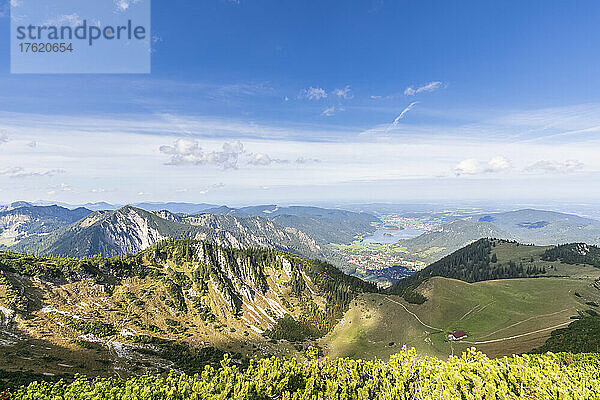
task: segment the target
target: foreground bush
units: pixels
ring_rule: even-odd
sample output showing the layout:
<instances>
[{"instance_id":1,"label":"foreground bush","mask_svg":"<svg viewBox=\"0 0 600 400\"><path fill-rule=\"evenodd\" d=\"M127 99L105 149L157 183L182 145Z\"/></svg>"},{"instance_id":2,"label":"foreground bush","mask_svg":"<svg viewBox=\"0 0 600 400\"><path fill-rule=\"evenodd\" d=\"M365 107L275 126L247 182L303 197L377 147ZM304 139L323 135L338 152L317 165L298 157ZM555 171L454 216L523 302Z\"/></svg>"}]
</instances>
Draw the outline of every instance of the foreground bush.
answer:
<instances>
[{"instance_id":1,"label":"foreground bush","mask_svg":"<svg viewBox=\"0 0 600 400\"><path fill-rule=\"evenodd\" d=\"M194 375L144 376L127 379L105 378L91 381L81 376L71 383L35 382L12 393L12 399L137 399L335 399L589 399L600 398L600 357L596 354L571 355L567 353L555 354L514 356L510 358L490 359L473 349L458 357L452 357L446 362L433 358L418 357L414 350L403 349L401 353L392 356L388 362L345 359L312 359L306 362L273 358L251 362L248 368L242 371L225 357L219 369L207 366L201 374Z\"/></svg>"}]
</instances>

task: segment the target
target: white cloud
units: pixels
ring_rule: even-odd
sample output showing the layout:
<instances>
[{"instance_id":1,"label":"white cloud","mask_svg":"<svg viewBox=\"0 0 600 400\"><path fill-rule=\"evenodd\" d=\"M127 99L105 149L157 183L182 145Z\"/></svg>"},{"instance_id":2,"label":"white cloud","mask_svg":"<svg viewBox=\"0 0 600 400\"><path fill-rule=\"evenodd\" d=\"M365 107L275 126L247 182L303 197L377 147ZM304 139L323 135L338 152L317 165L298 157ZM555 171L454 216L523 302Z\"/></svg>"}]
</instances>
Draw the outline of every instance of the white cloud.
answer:
<instances>
[{"instance_id":1,"label":"white cloud","mask_svg":"<svg viewBox=\"0 0 600 400\"><path fill-rule=\"evenodd\" d=\"M442 87L442 82L438 81L433 81L417 88L409 87L405 89L404 94L407 96L411 96L424 92L431 92L436 90Z\"/></svg>"},{"instance_id":2,"label":"white cloud","mask_svg":"<svg viewBox=\"0 0 600 400\"><path fill-rule=\"evenodd\" d=\"M301 157L295 160L296 163L299 164L320 163L322 161L319 159L307 157Z\"/></svg>"},{"instance_id":3,"label":"white cloud","mask_svg":"<svg viewBox=\"0 0 600 400\"><path fill-rule=\"evenodd\" d=\"M1 4L0 5L0 18L7 17L8 17L10 8L9 3L3 3Z\"/></svg>"},{"instance_id":4,"label":"white cloud","mask_svg":"<svg viewBox=\"0 0 600 400\"><path fill-rule=\"evenodd\" d=\"M258 154L253 154L248 161L248 164L258 166L270 165L273 161L267 154L257 153Z\"/></svg>"},{"instance_id":5,"label":"white cloud","mask_svg":"<svg viewBox=\"0 0 600 400\"><path fill-rule=\"evenodd\" d=\"M346 99L350 99L354 97L351 91L351 89L349 85L348 85L341 89L339 88L334 90L334 94L339 97Z\"/></svg>"},{"instance_id":6,"label":"white cloud","mask_svg":"<svg viewBox=\"0 0 600 400\"><path fill-rule=\"evenodd\" d=\"M163 42L163 39L161 35L157 33L153 33L152 38L152 43L155 44L161 42Z\"/></svg>"},{"instance_id":7,"label":"white cloud","mask_svg":"<svg viewBox=\"0 0 600 400\"><path fill-rule=\"evenodd\" d=\"M567 160L563 162L543 160L541 160L525 168L525 171L534 172L540 172L553 173L551 172L563 173L574 172L583 169L584 165L583 163L577 160Z\"/></svg>"},{"instance_id":8,"label":"white cloud","mask_svg":"<svg viewBox=\"0 0 600 400\"><path fill-rule=\"evenodd\" d=\"M319 100L325 98L327 98L328 94L327 93L324 89L317 87L309 87L309 88L302 91L300 97L309 99L310 100Z\"/></svg>"},{"instance_id":9,"label":"white cloud","mask_svg":"<svg viewBox=\"0 0 600 400\"><path fill-rule=\"evenodd\" d=\"M114 0L114 3L118 12L123 12L129 9L131 5L139 2L141 0Z\"/></svg>"},{"instance_id":10,"label":"white cloud","mask_svg":"<svg viewBox=\"0 0 600 400\"><path fill-rule=\"evenodd\" d=\"M191 139L177 139L173 146L165 145L159 147L160 152L171 156L166 165L214 165L226 169L238 169L240 165L264 166L276 163L286 163L290 161L270 157L269 155L262 153L256 153L248 152L240 141L223 143L221 150L213 151L205 151L199 145L197 140Z\"/></svg>"},{"instance_id":11,"label":"white cloud","mask_svg":"<svg viewBox=\"0 0 600 400\"><path fill-rule=\"evenodd\" d=\"M181 193L191 193L203 195L218 189L225 187L225 186L222 182L218 182L220 183L213 184L207 187L198 189L192 189L183 187L176 189L176 192Z\"/></svg>"},{"instance_id":12,"label":"white cloud","mask_svg":"<svg viewBox=\"0 0 600 400\"><path fill-rule=\"evenodd\" d=\"M57 186L53 186L49 187L50 190L46 194L53 195L59 192L70 192L72 191L72 187L70 185L63 183Z\"/></svg>"},{"instance_id":13,"label":"white cloud","mask_svg":"<svg viewBox=\"0 0 600 400\"><path fill-rule=\"evenodd\" d=\"M52 19L46 21L43 25L67 26L75 27L83 23L83 19L76 13L68 14L62 15Z\"/></svg>"},{"instance_id":14,"label":"white cloud","mask_svg":"<svg viewBox=\"0 0 600 400\"><path fill-rule=\"evenodd\" d=\"M396 117L392 124L393 126L398 125L399 122L406 114L407 113L414 108L415 105L419 103L417 102L412 102Z\"/></svg>"},{"instance_id":15,"label":"white cloud","mask_svg":"<svg viewBox=\"0 0 600 400\"><path fill-rule=\"evenodd\" d=\"M8 136L4 131L0 130L0 144L8 142Z\"/></svg>"},{"instance_id":16,"label":"white cloud","mask_svg":"<svg viewBox=\"0 0 600 400\"><path fill-rule=\"evenodd\" d=\"M328 116L326 117L333 116L335 113L340 112L345 110L343 109L345 108L341 107L332 106L327 108L322 111L321 116Z\"/></svg>"},{"instance_id":17,"label":"white cloud","mask_svg":"<svg viewBox=\"0 0 600 400\"><path fill-rule=\"evenodd\" d=\"M36 141L32 141L28 143L27 146L31 148L37 148L38 144L38 142Z\"/></svg>"},{"instance_id":18,"label":"white cloud","mask_svg":"<svg viewBox=\"0 0 600 400\"><path fill-rule=\"evenodd\" d=\"M159 148L160 152L171 156L170 160L166 163L169 165L182 165L186 164L203 165L215 165L227 169L234 169L238 168L238 162L240 157L244 152L244 148L242 143L238 141L224 143L221 150L208 152L203 150L199 145L197 140L190 139L177 139L173 146L164 145Z\"/></svg>"},{"instance_id":19,"label":"white cloud","mask_svg":"<svg viewBox=\"0 0 600 400\"><path fill-rule=\"evenodd\" d=\"M496 156L485 162L474 159L467 159L460 161L454 168L454 172L457 176L462 175L475 175L489 173L496 173L506 171L511 169L511 164L509 160L502 156Z\"/></svg>"},{"instance_id":20,"label":"white cloud","mask_svg":"<svg viewBox=\"0 0 600 400\"><path fill-rule=\"evenodd\" d=\"M28 171L21 167L10 167L8 168L0 169L0 176L5 176L13 178L39 177L49 177L65 173L66 171L62 169L56 169L36 171Z\"/></svg>"}]
</instances>

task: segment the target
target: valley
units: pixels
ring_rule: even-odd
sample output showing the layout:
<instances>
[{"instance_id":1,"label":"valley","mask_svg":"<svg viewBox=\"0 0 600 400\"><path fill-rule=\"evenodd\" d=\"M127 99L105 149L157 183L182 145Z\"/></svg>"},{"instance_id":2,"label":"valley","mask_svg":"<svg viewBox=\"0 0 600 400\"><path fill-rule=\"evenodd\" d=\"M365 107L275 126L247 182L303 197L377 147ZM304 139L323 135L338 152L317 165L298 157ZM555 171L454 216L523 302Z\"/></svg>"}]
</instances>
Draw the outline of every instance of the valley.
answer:
<instances>
[{"instance_id":1,"label":"valley","mask_svg":"<svg viewBox=\"0 0 600 400\"><path fill-rule=\"evenodd\" d=\"M130 377L143 374L196 373L206 365L218 366L226 354L243 369L250 360L271 355L307 361L307 349L314 348L320 356L386 360L406 347L415 349L417 355L446 360L473 347L493 358L567 346L570 329L587 329L576 348L592 348L596 332L579 326L592 327L600 317L600 249L595 247L598 222L572 215L532 210L504 213L370 213L312 207L255 206L238 208L171 203L172 212L156 204L146 205L151 211L131 206L99 211L18 202L0 209L2 248L0 255L0 363L0 382L6 385L35 380L73 379L74 375ZM584 239L589 242L552 246L570 239ZM451 332L464 332L460 340L447 340ZM196 215L172 211L202 209ZM535 245L514 238L531 240Z\"/></svg>"},{"instance_id":2,"label":"valley","mask_svg":"<svg viewBox=\"0 0 600 400\"><path fill-rule=\"evenodd\" d=\"M563 254L564 262L555 256L561 248L519 245L519 243L484 239L471 245L403 280L388 290L401 292L401 296L374 294L362 295L352 303L343 320L322 341L332 356L367 358L386 358L404 345L416 348L419 353L443 358L460 353L473 345L490 356L496 357L526 352L542 345L554 330L569 325L577 315L594 314L600 299L600 271L595 248L566 247ZM504 279L478 279L470 271L490 269L490 265L523 267L519 275L537 271L547 271L528 278L511 277L509 269L503 268ZM467 339L447 342L446 334L457 330L466 331ZM425 300L402 294L405 287L416 292ZM462 268L466 271L457 276L457 270ZM580 255L574 260L565 255ZM451 277L466 277L470 282Z\"/></svg>"},{"instance_id":3,"label":"valley","mask_svg":"<svg viewBox=\"0 0 600 400\"><path fill-rule=\"evenodd\" d=\"M73 259L23 256L13 253L0 253L0 324L6 337L1 358L14 371L27 364L36 373L59 375L71 372L124 376L146 372L157 373L171 369L190 372L190 368L200 368L207 362L218 363L225 352L234 353L239 361L266 354L301 355L304 348L330 329L346 310L349 302L357 293L376 290L375 286L346 275L330 265L274 250L235 250L197 241L167 239L139 253L111 258ZM9 362L16 357L20 362Z\"/></svg>"},{"instance_id":4,"label":"valley","mask_svg":"<svg viewBox=\"0 0 600 400\"><path fill-rule=\"evenodd\" d=\"M387 359L405 346L416 349L416 354L444 359L474 347L491 357L531 352L544 345L551 333L586 315L593 317L600 302L600 248L577 244L557 247L527 245L496 239L481 239L385 289L345 274L331 265L274 249L234 249L191 239L164 239L136 253L112 257L74 258L28 256L10 252L0 253L0 322L3 337L1 363L11 366L2 372L6 382L21 379L56 379L82 373L91 376L116 376L124 378L145 373L198 372L206 364L217 365L226 353L243 367L250 359L272 355L305 359L305 351L312 346L323 355L335 358ZM465 331L467 337L457 341L447 341L448 332Z\"/></svg>"}]
</instances>

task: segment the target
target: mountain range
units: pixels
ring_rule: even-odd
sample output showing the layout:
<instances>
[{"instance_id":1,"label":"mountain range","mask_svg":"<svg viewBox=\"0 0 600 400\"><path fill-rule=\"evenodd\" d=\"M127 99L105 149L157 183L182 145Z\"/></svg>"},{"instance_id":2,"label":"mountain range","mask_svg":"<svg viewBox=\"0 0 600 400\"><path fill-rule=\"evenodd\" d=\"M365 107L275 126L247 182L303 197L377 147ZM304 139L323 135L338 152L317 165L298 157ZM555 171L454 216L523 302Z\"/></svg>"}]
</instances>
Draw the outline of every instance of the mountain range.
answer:
<instances>
[{"instance_id":1,"label":"mountain range","mask_svg":"<svg viewBox=\"0 0 600 400\"><path fill-rule=\"evenodd\" d=\"M414 238L400 241L395 246L406 248L407 252L429 262L435 261L478 239L489 237L510 240L514 240L524 243L540 245L552 245L575 242L583 242L591 244L600 244L600 221L569 214L540 210L524 209L509 212L478 214L456 219L450 222L443 224L438 228Z\"/></svg>"},{"instance_id":2,"label":"mountain range","mask_svg":"<svg viewBox=\"0 0 600 400\"><path fill-rule=\"evenodd\" d=\"M0 206L0 245L10 246L33 235L42 235L50 233L64 226L75 222L89 215L91 211L84 208L67 209L56 205L44 206L33 206L32 204L24 202L17 202L4 206Z\"/></svg>"},{"instance_id":3,"label":"mountain range","mask_svg":"<svg viewBox=\"0 0 600 400\"><path fill-rule=\"evenodd\" d=\"M240 217L259 217L268 218L280 225L294 227L301 230L322 243L350 243L359 236L371 233L376 229L372 225L381 221L370 213L355 212L339 209L328 209L306 206L296 206L282 207L275 205L263 205L238 208L232 208L225 206L205 210L202 212L220 215L230 215Z\"/></svg>"},{"instance_id":4,"label":"mountain range","mask_svg":"<svg viewBox=\"0 0 600 400\"><path fill-rule=\"evenodd\" d=\"M579 243L556 247L541 247L494 239L482 239L461 249L383 292L374 285L347 275L331 265L274 249L237 249L191 239L163 239L141 251L112 257L72 258L34 256L0 251L0 362L19 368L72 379L72 373L85 373L90 376L127 376L170 371L193 373L202 372L205 364L218 365L226 351L235 364L244 365L254 356L283 355L302 358L307 345L316 346L323 354L335 357L387 358L405 345L414 346L419 353L444 357L474 345L494 357L532 350L545 342L553 328L567 326L578 311L592 315L600 299L600 248ZM468 339L462 342L447 342L447 331L467 331ZM122 213L139 215L139 210L129 206L110 218L122 218Z\"/></svg>"},{"instance_id":5,"label":"mountain range","mask_svg":"<svg viewBox=\"0 0 600 400\"><path fill-rule=\"evenodd\" d=\"M322 248L312 239L304 233L293 228L281 227L269 220L256 217L250 218L239 218L231 216L205 214L190 216L175 214L165 211L154 213L130 206L126 206L117 210L93 212L77 222L64 226L48 234L28 236L9 248L14 251L26 251L31 253L80 257L95 255L112 256L140 251L163 239L170 238L190 238L235 248L267 247L280 249L317 258L322 257Z\"/></svg>"}]
</instances>

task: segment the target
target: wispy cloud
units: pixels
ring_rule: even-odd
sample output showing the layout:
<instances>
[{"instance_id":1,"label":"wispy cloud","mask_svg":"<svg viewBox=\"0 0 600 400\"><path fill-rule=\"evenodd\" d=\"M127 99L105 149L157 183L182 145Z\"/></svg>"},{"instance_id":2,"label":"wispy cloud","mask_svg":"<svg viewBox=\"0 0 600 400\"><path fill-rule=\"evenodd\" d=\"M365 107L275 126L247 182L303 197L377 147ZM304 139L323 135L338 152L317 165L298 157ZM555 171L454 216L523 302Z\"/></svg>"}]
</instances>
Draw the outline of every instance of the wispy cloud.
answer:
<instances>
[{"instance_id":1,"label":"wispy cloud","mask_svg":"<svg viewBox=\"0 0 600 400\"><path fill-rule=\"evenodd\" d=\"M404 116L418 104L419 103L415 101L415 102L410 103L394 120L392 123L393 127L394 126L398 125L399 121L404 118Z\"/></svg>"},{"instance_id":2,"label":"wispy cloud","mask_svg":"<svg viewBox=\"0 0 600 400\"><path fill-rule=\"evenodd\" d=\"M332 106L327 108L322 111L321 116L327 116L327 117L335 115L337 112L341 112L345 110L344 107L336 106Z\"/></svg>"},{"instance_id":3,"label":"wispy cloud","mask_svg":"<svg viewBox=\"0 0 600 400\"><path fill-rule=\"evenodd\" d=\"M70 14L65 14L45 21L43 25L67 26L74 27L83 23L83 19L76 13Z\"/></svg>"},{"instance_id":4,"label":"wispy cloud","mask_svg":"<svg viewBox=\"0 0 600 400\"><path fill-rule=\"evenodd\" d=\"M10 167L8 168L0 169L0 176L6 176L12 178L42 177L49 177L65 173L66 171L63 169L56 169L36 171L28 171L21 167Z\"/></svg>"},{"instance_id":5,"label":"wispy cloud","mask_svg":"<svg viewBox=\"0 0 600 400\"><path fill-rule=\"evenodd\" d=\"M439 81L432 81L422 86L416 87L418 88L413 88L412 86L405 89L404 94L407 96L412 96L420 93L427 92L431 92L436 90L442 87L443 83Z\"/></svg>"},{"instance_id":6,"label":"wispy cloud","mask_svg":"<svg viewBox=\"0 0 600 400\"><path fill-rule=\"evenodd\" d=\"M73 190L71 186L67 184L63 183L57 186L53 186L49 187L50 190L46 193L49 195L54 195L59 192L70 192Z\"/></svg>"},{"instance_id":7,"label":"wispy cloud","mask_svg":"<svg viewBox=\"0 0 600 400\"><path fill-rule=\"evenodd\" d=\"M496 173L510 170L512 167L509 160L502 156L497 156L492 158L487 162L474 159L466 159L461 161L454 167L453 171L457 176L464 175L474 175L490 173Z\"/></svg>"},{"instance_id":8,"label":"wispy cloud","mask_svg":"<svg viewBox=\"0 0 600 400\"><path fill-rule=\"evenodd\" d=\"M221 182L214 184L207 187L195 189L181 188L180 188L175 191L182 193L191 193L195 194L204 195L208 193L222 188L225 187L225 184Z\"/></svg>"},{"instance_id":9,"label":"wispy cloud","mask_svg":"<svg viewBox=\"0 0 600 400\"><path fill-rule=\"evenodd\" d=\"M327 92L323 89L319 87L309 87L309 88L302 91L300 95L301 98L305 98L311 100L318 100L323 99L328 97L328 96Z\"/></svg>"},{"instance_id":10,"label":"wispy cloud","mask_svg":"<svg viewBox=\"0 0 600 400\"><path fill-rule=\"evenodd\" d=\"M4 143L8 142L8 135L2 130L0 130L0 145Z\"/></svg>"},{"instance_id":11,"label":"wispy cloud","mask_svg":"<svg viewBox=\"0 0 600 400\"><path fill-rule=\"evenodd\" d=\"M532 172L559 173L565 173L574 172L584 169L584 164L577 160L567 160L563 162L545 160L541 160L525 168L525 171Z\"/></svg>"},{"instance_id":12,"label":"wispy cloud","mask_svg":"<svg viewBox=\"0 0 600 400\"><path fill-rule=\"evenodd\" d=\"M10 12L10 3L8 2L1 2L0 5L0 18L8 17Z\"/></svg>"},{"instance_id":13,"label":"wispy cloud","mask_svg":"<svg viewBox=\"0 0 600 400\"><path fill-rule=\"evenodd\" d=\"M141 0L114 0L115 7L117 12L123 12L127 10L134 4L139 2Z\"/></svg>"},{"instance_id":14,"label":"wispy cloud","mask_svg":"<svg viewBox=\"0 0 600 400\"><path fill-rule=\"evenodd\" d=\"M248 153L248 157L247 164L255 166L265 166L270 165L274 163L279 164L286 164L290 162L287 160L273 158L266 154L262 153Z\"/></svg>"},{"instance_id":15,"label":"wispy cloud","mask_svg":"<svg viewBox=\"0 0 600 400\"><path fill-rule=\"evenodd\" d=\"M321 163L320 162L322 161L320 159L308 157L301 157L297 159L296 158L295 163L300 164Z\"/></svg>"},{"instance_id":16,"label":"wispy cloud","mask_svg":"<svg viewBox=\"0 0 600 400\"><path fill-rule=\"evenodd\" d=\"M333 91L334 95L345 99L352 99L354 96L349 85L348 85L343 88L338 88Z\"/></svg>"}]
</instances>

